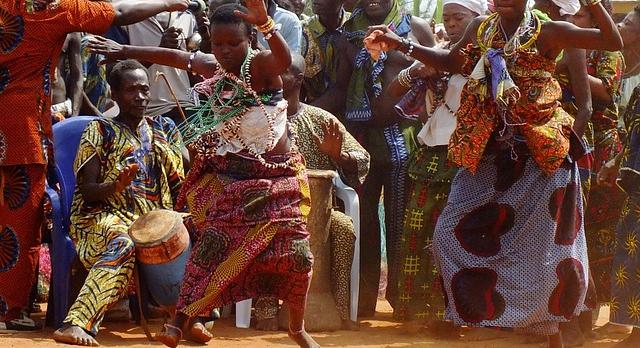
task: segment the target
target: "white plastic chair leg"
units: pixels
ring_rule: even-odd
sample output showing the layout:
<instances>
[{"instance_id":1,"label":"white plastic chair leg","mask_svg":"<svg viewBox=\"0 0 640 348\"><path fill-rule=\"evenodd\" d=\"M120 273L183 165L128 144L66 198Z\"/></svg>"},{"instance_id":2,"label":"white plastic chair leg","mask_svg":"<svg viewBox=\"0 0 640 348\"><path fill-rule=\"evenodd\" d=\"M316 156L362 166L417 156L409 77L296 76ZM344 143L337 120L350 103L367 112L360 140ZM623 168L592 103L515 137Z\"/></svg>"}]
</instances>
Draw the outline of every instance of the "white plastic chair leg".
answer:
<instances>
[{"instance_id":1,"label":"white plastic chair leg","mask_svg":"<svg viewBox=\"0 0 640 348\"><path fill-rule=\"evenodd\" d=\"M351 270L351 281L350 304L350 319L355 322L357 321L358 304L359 296L359 283L360 261L360 220L359 199L357 194L354 189L348 186L341 180L339 176L334 177L334 185L336 192L336 196L344 202L346 215L350 216L353 222L356 240L355 239L354 253Z\"/></svg>"},{"instance_id":2,"label":"white plastic chair leg","mask_svg":"<svg viewBox=\"0 0 640 348\"><path fill-rule=\"evenodd\" d=\"M236 328L249 328L250 326L252 299L246 299L235 304L236 308Z\"/></svg>"}]
</instances>

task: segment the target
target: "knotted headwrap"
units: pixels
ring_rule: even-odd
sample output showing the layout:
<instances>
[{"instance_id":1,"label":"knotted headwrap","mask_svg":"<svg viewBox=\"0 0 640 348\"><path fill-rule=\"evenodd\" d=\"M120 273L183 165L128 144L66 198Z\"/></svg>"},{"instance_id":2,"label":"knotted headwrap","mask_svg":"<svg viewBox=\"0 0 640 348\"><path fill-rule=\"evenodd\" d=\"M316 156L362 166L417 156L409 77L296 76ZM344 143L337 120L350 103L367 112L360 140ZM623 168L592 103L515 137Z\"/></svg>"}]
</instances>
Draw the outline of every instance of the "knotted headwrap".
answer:
<instances>
[{"instance_id":1,"label":"knotted headwrap","mask_svg":"<svg viewBox=\"0 0 640 348\"><path fill-rule=\"evenodd\" d=\"M442 0L443 7L449 4L457 4L464 7L473 12L479 15L484 15L488 9L488 5L486 0Z\"/></svg>"}]
</instances>

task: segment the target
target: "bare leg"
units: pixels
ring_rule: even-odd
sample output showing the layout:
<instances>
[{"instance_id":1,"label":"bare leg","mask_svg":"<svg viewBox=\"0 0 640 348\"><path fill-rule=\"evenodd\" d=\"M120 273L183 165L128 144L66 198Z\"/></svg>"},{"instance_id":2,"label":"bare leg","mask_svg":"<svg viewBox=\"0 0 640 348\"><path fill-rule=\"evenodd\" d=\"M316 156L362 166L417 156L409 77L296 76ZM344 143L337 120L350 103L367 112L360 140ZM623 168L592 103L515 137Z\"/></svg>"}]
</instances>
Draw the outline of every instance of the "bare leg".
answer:
<instances>
[{"instance_id":1,"label":"bare leg","mask_svg":"<svg viewBox=\"0 0 640 348\"><path fill-rule=\"evenodd\" d=\"M559 332L551 336L550 334L548 337L548 347L551 348L563 348L562 334Z\"/></svg>"},{"instance_id":2,"label":"bare leg","mask_svg":"<svg viewBox=\"0 0 640 348\"><path fill-rule=\"evenodd\" d=\"M289 337L297 344L302 348L318 348L321 346L304 330L304 309L295 309L292 307L290 307L289 330Z\"/></svg>"},{"instance_id":3,"label":"bare leg","mask_svg":"<svg viewBox=\"0 0 640 348\"><path fill-rule=\"evenodd\" d=\"M99 345L97 341L83 329L78 326L73 325L65 327L59 329L54 332L53 337L56 342L84 346L97 346Z\"/></svg>"},{"instance_id":4,"label":"bare leg","mask_svg":"<svg viewBox=\"0 0 640 348\"><path fill-rule=\"evenodd\" d=\"M568 322L559 323L561 324L559 326L562 333L563 345L568 348L581 346L585 343L585 338L581 329L580 324L579 317L575 317Z\"/></svg>"},{"instance_id":5,"label":"bare leg","mask_svg":"<svg viewBox=\"0 0 640 348\"><path fill-rule=\"evenodd\" d=\"M582 312L578 318L580 328L583 334L586 339L593 339L598 338L593 329L593 317L594 311L590 311Z\"/></svg>"}]
</instances>

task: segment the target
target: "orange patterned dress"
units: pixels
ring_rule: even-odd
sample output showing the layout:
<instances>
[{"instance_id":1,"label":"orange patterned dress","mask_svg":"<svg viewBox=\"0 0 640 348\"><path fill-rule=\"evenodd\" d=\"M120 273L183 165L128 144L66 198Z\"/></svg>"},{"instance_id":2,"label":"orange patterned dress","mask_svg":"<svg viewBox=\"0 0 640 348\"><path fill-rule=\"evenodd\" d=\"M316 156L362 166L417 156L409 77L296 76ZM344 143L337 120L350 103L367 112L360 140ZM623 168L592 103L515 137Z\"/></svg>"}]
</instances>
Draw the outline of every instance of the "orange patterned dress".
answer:
<instances>
[{"instance_id":1,"label":"orange patterned dress","mask_svg":"<svg viewBox=\"0 0 640 348\"><path fill-rule=\"evenodd\" d=\"M497 104L480 81L470 80L463 92L460 108L457 113L458 123L449 145L449 156L452 161L463 167L475 172L484 154L490 139L493 135L503 131L512 132L514 137L526 140L527 147L539 167L547 174L551 174L561 166L569 151L569 137L573 120L560 106L561 89L559 84L554 78L555 60L542 56L533 44L528 47L519 49L517 53L505 58L509 74L519 89L520 95L516 102L508 106L509 111L505 117L510 124L518 124L512 127L505 127L505 123ZM471 75L483 52L483 48L469 46L466 51L468 58L463 69L465 74ZM500 32L492 40L492 48L499 49L504 47L505 41Z\"/></svg>"},{"instance_id":2,"label":"orange patterned dress","mask_svg":"<svg viewBox=\"0 0 640 348\"><path fill-rule=\"evenodd\" d=\"M116 16L113 7L109 2L80 0L0 0L0 111L0 223L0 320L16 318L27 304L31 286L35 278L35 268L38 262L39 236L45 180L46 150L51 142L51 78L67 33L82 31L101 33L107 30Z\"/></svg>"},{"instance_id":3,"label":"orange patterned dress","mask_svg":"<svg viewBox=\"0 0 640 348\"><path fill-rule=\"evenodd\" d=\"M478 31L480 47L469 47L467 66L471 81L464 90L462 104L457 113L457 128L450 144L450 158L462 166L452 182L448 200L438 219L433 238L433 252L440 272L447 301L445 317L458 325L518 328L526 332L548 335L558 333L558 323L569 320L583 310L589 274L583 219L584 211L579 174L575 161L569 161L569 139L572 118L559 107L560 87L553 76L555 61L544 57L538 53L534 44L543 22L531 13L526 13L522 23L514 35L520 39L506 41L501 31L496 29L499 18L496 14L485 20Z\"/></svg>"}]
</instances>

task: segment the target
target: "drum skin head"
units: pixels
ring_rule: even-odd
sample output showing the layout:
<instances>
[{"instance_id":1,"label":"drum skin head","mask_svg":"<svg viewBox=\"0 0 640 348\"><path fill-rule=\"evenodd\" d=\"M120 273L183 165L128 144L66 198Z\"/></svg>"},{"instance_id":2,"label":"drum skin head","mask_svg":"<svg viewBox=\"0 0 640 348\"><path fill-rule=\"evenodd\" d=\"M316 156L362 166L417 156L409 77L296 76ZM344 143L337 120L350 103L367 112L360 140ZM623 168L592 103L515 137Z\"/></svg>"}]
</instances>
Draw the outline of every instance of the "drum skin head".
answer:
<instances>
[{"instance_id":1,"label":"drum skin head","mask_svg":"<svg viewBox=\"0 0 640 348\"><path fill-rule=\"evenodd\" d=\"M130 227L129 233L136 246L136 257L142 264L161 264L169 262L173 260L180 255L189 247L190 241L188 230L183 223L184 214L168 210L158 209L150 212L138 218Z\"/></svg>"},{"instance_id":2,"label":"drum skin head","mask_svg":"<svg viewBox=\"0 0 640 348\"><path fill-rule=\"evenodd\" d=\"M178 212L162 209L156 209L138 218L130 227L129 233L136 246L137 244L149 246L156 245L170 238L175 232L175 230L182 221L182 215Z\"/></svg>"},{"instance_id":3,"label":"drum skin head","mask_svg":"<svg viewBox=\"0 0 640 348\"><path fill-rule=\"evenodd\" d=\"M308 169L306 171L307 176L311 178L315 178L332 179L338 176L338 173L334 171L330 170L329 170Z\"/></svg>"}]
</instances>

